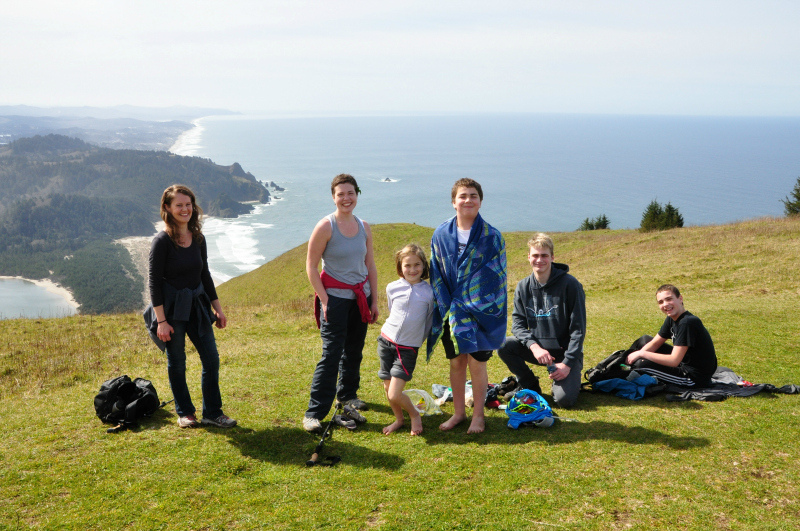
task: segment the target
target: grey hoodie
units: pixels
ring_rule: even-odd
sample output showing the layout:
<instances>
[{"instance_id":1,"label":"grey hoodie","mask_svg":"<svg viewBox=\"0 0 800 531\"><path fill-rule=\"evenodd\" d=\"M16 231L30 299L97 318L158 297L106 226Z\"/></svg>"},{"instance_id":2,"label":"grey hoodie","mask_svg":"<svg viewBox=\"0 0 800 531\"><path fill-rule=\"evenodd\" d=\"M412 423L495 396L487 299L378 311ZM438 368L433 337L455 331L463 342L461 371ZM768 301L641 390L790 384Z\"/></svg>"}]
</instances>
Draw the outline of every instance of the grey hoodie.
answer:
<instances>
[{"instance_id":1,"label":"grey hoodie","mask_svg":"<svg viewBox=\"0 0 800 531\"><path fill-rule=\"evenodd\" d=\"M548 350L564 350L564 363L572 368L575 361L583 362L583 343L586 332L585 294L579 281L568 274L569 268L566 264L553 263L550 276L546 284L540 285L533 274L519 282L515 291L512 319L512 334L528 348L535 343Z\"/></svg>"}]
</instances>

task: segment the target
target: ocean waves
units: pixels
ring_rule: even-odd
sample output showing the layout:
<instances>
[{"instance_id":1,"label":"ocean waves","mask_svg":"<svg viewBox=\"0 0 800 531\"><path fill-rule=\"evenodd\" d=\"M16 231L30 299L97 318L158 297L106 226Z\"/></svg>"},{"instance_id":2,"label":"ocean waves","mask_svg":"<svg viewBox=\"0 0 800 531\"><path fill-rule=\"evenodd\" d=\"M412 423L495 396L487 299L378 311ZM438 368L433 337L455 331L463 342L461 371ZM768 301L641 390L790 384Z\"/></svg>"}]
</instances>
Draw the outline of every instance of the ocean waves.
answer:
<instances>
[{"instance_id":1,"label":"ocean waves","mask_svg":"<svg viewBox=\"0 0 800 531\"><path fill-rule=\"evenodd\" d=\"M246 215L233 219L227 219L210 217L206 219L203 225L203 232L208 242L209 263L212 276L217 282L224 282L234 277L250 271L261 265L266 261L266 257L259 247L264 238L264 233L274 229L274 225L261 221L267 209L267 205L258 205L251 214Z\"/></svg>"}]
</instances>

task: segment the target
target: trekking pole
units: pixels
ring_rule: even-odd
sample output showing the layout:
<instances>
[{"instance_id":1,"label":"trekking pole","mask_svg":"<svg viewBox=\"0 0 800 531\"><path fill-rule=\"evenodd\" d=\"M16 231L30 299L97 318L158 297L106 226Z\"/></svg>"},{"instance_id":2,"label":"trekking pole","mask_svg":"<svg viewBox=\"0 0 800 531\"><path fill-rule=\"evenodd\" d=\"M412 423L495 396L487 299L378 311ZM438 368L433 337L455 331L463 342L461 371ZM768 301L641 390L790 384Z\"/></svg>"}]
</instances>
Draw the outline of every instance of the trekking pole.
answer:
<instances>
[{"instance_id":1,"label":"trekking pole","mask_svg":"<svg viewBox=\"0 0 800 531\"><path fill-rule=\"evenodd\" d=\"M343 406L340 402L336 407L330 421L323 432L321 438L309 460L305 463L307 467L318 465L318 461L324 445L325 440L330 436L330 430L332 429L337 412ZM332 461L331 466L341 459L337 457L327 458Z\"/></svg>"},{"instance_id":2,"label":"trekking pole","mask_svg":"<svg viewBox=\"0 0 800 531\"><path fill-rule=\"evenodd\" d=\"M562 422L573 422L580 423L581 421L577 419L567 418L554 415L553 414L553 418Z\"/></svg>"}]
</instances>

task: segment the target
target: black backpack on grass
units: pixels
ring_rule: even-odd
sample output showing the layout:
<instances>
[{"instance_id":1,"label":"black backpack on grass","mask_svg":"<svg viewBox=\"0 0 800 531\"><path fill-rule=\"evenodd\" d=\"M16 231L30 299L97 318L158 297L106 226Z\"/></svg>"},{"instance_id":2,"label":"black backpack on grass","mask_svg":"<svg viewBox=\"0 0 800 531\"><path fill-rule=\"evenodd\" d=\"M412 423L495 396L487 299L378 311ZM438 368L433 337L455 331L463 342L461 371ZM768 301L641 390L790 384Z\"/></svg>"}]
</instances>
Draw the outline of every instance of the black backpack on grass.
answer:
<instances>
[{"instance_id":1,"label":"black backpack on grass","mask_svg":"<svg viewBox=\"0 0 800 531\"><path fill-rule=\"evenodd\" d=\"M102 422L115 425L119 428L134 426L138 423L138 419L151 415L160 407L159 397L152 383L148 380L137 378L132 381L126 374L106 381L102 384L98 393L94 399L94 405L97 416Z\"/></svg>"},{"instance_id":2,"label":"black backpack on grass","mask_svg":"<svg viewBox=\"0 0 800 531\"><path fill-rule=\"evenodd\" d=\"M625 363L628 351L626 350L617 350L594 367L584 372L584 379L587 381L582 384L582 387L587 387L597 382L617 378L626 379L630 373L631 368Z\"/></svg>"}]
</instances>

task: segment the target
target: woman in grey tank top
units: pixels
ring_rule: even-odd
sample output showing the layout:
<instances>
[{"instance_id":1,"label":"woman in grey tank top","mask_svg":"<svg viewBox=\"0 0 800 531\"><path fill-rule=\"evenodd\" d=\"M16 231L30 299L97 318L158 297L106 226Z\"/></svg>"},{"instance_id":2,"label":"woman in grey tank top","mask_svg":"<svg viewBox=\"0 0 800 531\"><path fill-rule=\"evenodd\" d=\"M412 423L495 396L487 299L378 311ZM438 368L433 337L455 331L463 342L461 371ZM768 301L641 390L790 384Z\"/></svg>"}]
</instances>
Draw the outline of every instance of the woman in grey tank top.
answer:
<instances>
[{"instance_id":1,"label":"woman in grey tank top","mask_svg":"<svg viewBox=\"0 0 800 531\"><path fill-rule=\"evenodd\" d=\"M319 300L319 319L322 342L322 356L316 367L312 380L309 404L303 420L303 426L306 431L317 432L322 430L320 421L326 417L336 399L356 409L367 409L366 404L357 397L360 380L360 365L368 323L374 323L378 318L377 291L377 272L373 252L370 226L352 214L357 204L359 189L356 181L351 175L341 174L334 178L330 188L337 210L317 223L309 239L306 266L307 276ZM319 271L320 260L324 271Z\"/></svg>"}]
</instances>

